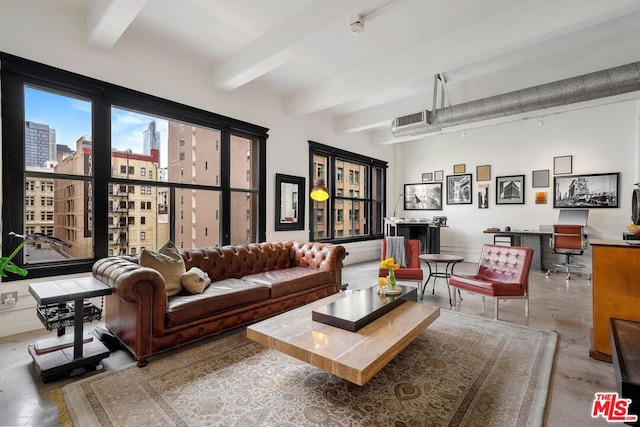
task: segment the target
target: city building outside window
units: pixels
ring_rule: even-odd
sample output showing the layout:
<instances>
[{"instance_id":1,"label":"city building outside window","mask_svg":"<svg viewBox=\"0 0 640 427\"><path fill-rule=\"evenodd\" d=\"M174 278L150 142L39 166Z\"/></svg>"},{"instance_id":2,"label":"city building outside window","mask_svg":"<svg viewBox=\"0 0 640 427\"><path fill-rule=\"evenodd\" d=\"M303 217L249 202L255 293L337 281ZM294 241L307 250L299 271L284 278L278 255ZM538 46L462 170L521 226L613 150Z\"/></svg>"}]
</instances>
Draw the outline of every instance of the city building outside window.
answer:
<instances>
[{"instance_id":1,"label":"city building outside window","mask_svg":"<svg viewBox=\"0 0 640 427\"><path fill-rule=\"evenodd\" d=\"M13 200L3 216L3 229L23 233L41 233L58 238L70 245L28 245L12 260L28 270L31 278L90 271L96 259L115 254L136 253L137 249L127 236L144 236L147 249L157 249L170 239L186 247L222 246L228 244L264 241L266 232L266 205L260 194L266 194L265 161L267 129L241 121L200 110L0 53L2 86L3 141L24 141L24 144L2 144L3 156L8 163L17 167L3 182L3 200ZM184 196L190 197L193 212L179 219L175 217L177 203L183 201ZM189 129L190 150L179 155L178 132ZM4 233L2 244L3 255L8 256L19 242ZM198 216L198 207L215 210L215 217L205 212ZM181 160L190 166L187 172L178 164Z\"/></svg>"},{"instance_id":2,"label":"city building outside window","mask_svg":"<svg viewBox=\"0 0 640 427\"><path fill-rule=\"evenodd\" d=\"M310 217L314 219L310 225L310 240L316 241L349 242L383 238L384 222L387 162L315 142L309 140L310 178L314 184L319 179L323 179L330 193L329 199L321 202L314 201L309 205ZM348 215L345 219L345 211ZM344 179L345 174L348 178Z\"/></svg>"}]
</instances>

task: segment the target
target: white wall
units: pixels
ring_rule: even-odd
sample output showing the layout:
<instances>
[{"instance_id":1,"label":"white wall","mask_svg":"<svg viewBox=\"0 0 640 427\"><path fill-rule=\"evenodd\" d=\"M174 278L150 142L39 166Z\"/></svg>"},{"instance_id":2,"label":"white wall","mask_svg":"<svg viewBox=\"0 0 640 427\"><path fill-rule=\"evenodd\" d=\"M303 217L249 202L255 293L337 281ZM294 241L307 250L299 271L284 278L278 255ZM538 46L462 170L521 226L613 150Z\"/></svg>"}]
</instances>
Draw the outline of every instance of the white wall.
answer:
<instances>
[{"instance_id":1,"label":"white wall","mask_svg":"<svg viewBox=\"0 0 640 427\"><path fill-rule=\"evenodd\" d=\"M482 244L492 242L492 235L481 232L489 227L520 229L537 229L540 224L554 224L559 210L553 208L553 157L573 155L573 174L620 172L620 208L590 209L588 225L599 232L602 238L619 239L631 217L631 195L638 176L638 101L623 102L545 117L541 127L535 119L467 131L463 139L459 133L433 137L400 145L402 167L397 169L400 183L420 183L422 173L443 169L446 176L452 174L454 164L466 164L466 173L473 173L473 205L446 205L446 182L443 188L443 211L407 211L402 214L408 217L431 217L435 215L447 215L449 228L442 229L441 240L442 251L464 254L471 260L476 259ZM496 176L525 175L525 205L495 205ZM477 209L477 196L476 165L491 165L489 209ZM532 188L532 170L550 169L550 188ZM548 191L548 203L540 205L534 203L535 191ZM396 194L402 191L399 184Z\"/></svg>"}]
</instances>

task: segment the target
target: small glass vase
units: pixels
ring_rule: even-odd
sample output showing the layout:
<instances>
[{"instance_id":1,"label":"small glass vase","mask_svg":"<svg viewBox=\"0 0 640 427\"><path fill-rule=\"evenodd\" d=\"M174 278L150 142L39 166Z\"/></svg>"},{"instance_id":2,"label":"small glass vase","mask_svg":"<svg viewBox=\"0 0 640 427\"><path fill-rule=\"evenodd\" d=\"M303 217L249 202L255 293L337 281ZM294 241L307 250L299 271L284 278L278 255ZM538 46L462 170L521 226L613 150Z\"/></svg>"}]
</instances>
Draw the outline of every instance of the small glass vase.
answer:
<instances>
[{"instance_id":1,"label":"small glass vase","mask_svg":"<svg viewBox=\"0 0 640 427\"><path fill-rule=\"evenodd\" d=\"M395 273L393 269L389 269L388 284L388 288L392 290L395 290L396 288L396 280Z\"/></svg>"}]
</instances>

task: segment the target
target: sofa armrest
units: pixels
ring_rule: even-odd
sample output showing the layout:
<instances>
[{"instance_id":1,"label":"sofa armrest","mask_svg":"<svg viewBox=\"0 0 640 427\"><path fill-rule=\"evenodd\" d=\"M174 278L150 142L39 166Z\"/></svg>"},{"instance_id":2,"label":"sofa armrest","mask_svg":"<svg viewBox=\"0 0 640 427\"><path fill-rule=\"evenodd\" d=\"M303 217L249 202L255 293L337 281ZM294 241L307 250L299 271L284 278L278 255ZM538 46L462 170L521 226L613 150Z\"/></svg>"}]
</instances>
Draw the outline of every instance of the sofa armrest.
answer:
<instances>
[{"instance_id":1,"label":"sofa armrest","mask_svg":"<svg viewBox=\"0 0 640 427\"><path fill-rule=\"evenodd\" d=\"M138 264L121 257L109 257L97 261L92 268L92 272L95 278L106 284L112 288L112 292L124 301L136 304L148 299L149 305L143 303L143 306L150 306L162 318L166 312L167 306L167 295L165 282L161 274L157 271L151 268L143 267Z\"/></svg>"},{"instance_id":2,"label":"sofa armrest","mask_svg":"<svg viewBox=\"0 0 640 427\"><path fill-rule=\"evenodd\" d=\"M292 248L295 260L298 266L317 269L332 272L334 278L339 291L342 282L341 272L342 274L343 261L346 256L346 249L340 245L295 241Z\"/></svg>"}]
</instances>

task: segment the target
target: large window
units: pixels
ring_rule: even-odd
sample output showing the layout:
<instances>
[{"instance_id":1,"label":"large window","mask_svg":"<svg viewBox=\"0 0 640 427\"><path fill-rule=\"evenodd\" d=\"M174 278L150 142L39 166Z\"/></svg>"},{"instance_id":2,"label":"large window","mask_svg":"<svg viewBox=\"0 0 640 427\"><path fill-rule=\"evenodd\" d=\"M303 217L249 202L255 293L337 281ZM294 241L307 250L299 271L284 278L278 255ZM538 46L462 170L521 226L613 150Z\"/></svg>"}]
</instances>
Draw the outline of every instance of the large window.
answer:
<instances>
[{"instance_id":1,"label":"large window","mask_svg":"<svg viewBox=\"0 0 640 427\"><path fill-rule=\"evenodd\" d=\"M326 183L330 196L328 200L321 202L313 201L310 205L311 221L310 228L310 240L315 241L331 241L344 242L374 239L382 237L385 205L387 163L379 160L309 141L310 165L310 181L312 185L321 179Z\"/></svg>"},{"instance_id":2,"label":"large window","mask_svg":"<svg viewBox=\"0 0 640 427\"><path fill-rule=\"evenodd\" d=\"M7 256L20 242L7 232L39 236L39 240L31 240L14 260L34 277L89 271L96 260L108 255L140 253L144 249L156 249L170 239L183 248L203 247L264 241L266 226L266 189L265 156L267 129L0 53L2 86L3 226L3 255Z\"/></svg>"}]
</instances>

